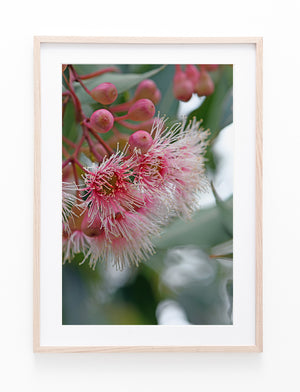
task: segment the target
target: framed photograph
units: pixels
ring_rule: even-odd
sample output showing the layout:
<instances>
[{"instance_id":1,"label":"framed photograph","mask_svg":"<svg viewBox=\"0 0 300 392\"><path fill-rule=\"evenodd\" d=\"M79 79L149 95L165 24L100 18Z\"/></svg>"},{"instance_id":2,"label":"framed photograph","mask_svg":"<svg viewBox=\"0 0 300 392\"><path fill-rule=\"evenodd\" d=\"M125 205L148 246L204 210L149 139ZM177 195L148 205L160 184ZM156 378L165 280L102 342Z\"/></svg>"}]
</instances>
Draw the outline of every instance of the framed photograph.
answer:
<instances>
[{"instance_id":1,"label":"framed photograph","mask_svg":"<svg viewBox=\"0 0 300 392\"><path fill-rule=\"evenodd\" d=\"M34 352L207 352L228 351L262 352L262 342L262 38L232 38L34 37L35 119L34 266Z\"/></svg>"}]
</instances>

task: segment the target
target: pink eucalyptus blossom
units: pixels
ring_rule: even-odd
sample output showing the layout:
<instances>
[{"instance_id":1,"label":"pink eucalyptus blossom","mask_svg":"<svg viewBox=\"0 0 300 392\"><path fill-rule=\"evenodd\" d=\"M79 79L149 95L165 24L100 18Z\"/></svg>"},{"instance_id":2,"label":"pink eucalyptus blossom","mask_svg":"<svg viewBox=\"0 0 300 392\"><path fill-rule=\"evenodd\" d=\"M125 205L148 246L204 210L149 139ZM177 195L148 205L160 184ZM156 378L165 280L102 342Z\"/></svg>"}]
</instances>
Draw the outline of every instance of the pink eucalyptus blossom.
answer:
<instances>
[{"instance_id":1,"label":"pink eucalyptus blossom","mask_svg":"<svg viewBox=\"0 0 300 392\"><path fill-rule=\"evenodd\" d=\"M90 239L90 247L83 262L88 259L90 266L94 268L98 262L111 263L118 269L122 269L126 266L137 265L142 261L147 259L150 255L154 253L154 248L152 242L152 237L159 234L159 226L143 212L127 212L123 214L118 214L111 219L108 218L102 222L103 231L101 234Z\"/></svg>"},{"instance_id":2,"label":"pink eucalyptus blossom","mask_svg":"<svg viewBox=\"0 0 300 392\"><path fill-rule=\"evenodd\" d=\"M207 141L208 132L201 129L200 122L193 121L186 126L186 124L177 124L169 129L162 126L161 122L157 122L152 129L153 139L153 143L149 149L145 154L139 154L137 150L134 155L136 160L135 182L158 203L162 203L175 211L177 215L184 217L189 217L191 212L195 210L200 193L206 190L207 184L207 180L205 174L205 161L204 156L208 142Z\"/></svg>"},{"instance_id":3,"label":"pink eucalyptus blossom","mask_svg":"<svg viewBox=\"0 0 300 392\"><path fill-rule=\"evenodd\" d=\"M89 168L87 173L83 176L84 184L81 190L85 195L85 200L84 205L88 210L92 222L99 213L100 221L104 221L107 217L114 217L119 213L123 214L127 211L134 211L136 207L141 206L141 198L137 197L136 190L131 181L132 169L132 160L126 160L124 154L119 152L110 156L107 160L106 157L99 165L95 164Z\"/></svg>"}]
</instances>

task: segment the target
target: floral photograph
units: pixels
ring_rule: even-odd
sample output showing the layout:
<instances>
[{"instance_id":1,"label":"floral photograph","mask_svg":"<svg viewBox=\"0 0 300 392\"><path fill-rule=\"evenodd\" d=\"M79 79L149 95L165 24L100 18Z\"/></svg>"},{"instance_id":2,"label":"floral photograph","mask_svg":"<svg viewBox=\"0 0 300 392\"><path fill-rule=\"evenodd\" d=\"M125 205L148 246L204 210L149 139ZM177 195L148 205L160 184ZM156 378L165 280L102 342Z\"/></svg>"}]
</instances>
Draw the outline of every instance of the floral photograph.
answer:
<instances>
[{"instance_id":1,"label":"floral photograph","mask_svg":"<svg viewBox=\"0 0 300 392\"><path fill-rule=\"evenodd\" d=\"M233 99L233 65L227 64L63 64L62 69L62 325L232 325L233 301L233 164L234 160Z\"/></svg>"}]
</instances>

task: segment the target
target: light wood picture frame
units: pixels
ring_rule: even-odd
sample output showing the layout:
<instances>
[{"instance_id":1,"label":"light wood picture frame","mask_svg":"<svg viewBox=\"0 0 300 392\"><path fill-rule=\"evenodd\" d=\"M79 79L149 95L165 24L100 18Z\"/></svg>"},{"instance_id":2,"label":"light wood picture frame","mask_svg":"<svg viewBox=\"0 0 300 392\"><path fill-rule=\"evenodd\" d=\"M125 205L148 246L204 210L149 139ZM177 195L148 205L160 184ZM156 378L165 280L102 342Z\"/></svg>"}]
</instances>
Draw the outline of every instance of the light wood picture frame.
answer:
<instances>
[{"instance_id":1,"label":"light wood picture frame","mask_svg":"<svg viewBox=\"0 0 300 392\"><path fill-rule=\"evenodd\" d=\"M263 162L262 158L263 148L263 121L262 116L263 92L263 67L262 63L263 51L263 39L259 37L188 37L84 37L34 36L34 118L35 126L34 147L35 151L34 162L34 249L33 272L33 350L37 353L47 352L45 353L58 352L62 353L89 352L109 353L120 352L246 352L263 352L263 274L262 259L263 249L262 228L263 204L262 200L263 194ZM248 45L254 48L255 56L255 110L255 155L255 187L253 191L255 195L255 226L254 230L255 242L255 267L254 310L253 331L254 335L253 344L235 344L183 345L179 343L178 345L160 344L152 345L146 344L88 345L63 343L59 344L44 344L41 338L42 330L44 326L43 313L41 297L41 275L43 271L43 260L41 252L41 210L43 205L41 188L42 180L42 119L43 113L42 100L41 77L43 71L41 63L41 47L49 45L87 45L120 45L167 46L184 46L197 47L197 45L218 46L231 45L241 48Z\"/></svg>"}]
</instances>

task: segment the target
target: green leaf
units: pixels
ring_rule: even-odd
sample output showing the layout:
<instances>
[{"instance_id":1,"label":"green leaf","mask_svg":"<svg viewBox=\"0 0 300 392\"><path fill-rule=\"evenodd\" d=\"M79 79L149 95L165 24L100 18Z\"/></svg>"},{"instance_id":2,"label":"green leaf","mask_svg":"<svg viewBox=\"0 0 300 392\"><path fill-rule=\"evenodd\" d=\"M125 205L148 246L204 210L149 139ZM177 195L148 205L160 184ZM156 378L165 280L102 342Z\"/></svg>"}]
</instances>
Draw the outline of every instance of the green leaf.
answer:
<instances>
[{"instance_id":1,"label":"green leaf","mask_svg":"<svg viewBox=\"0 0 300 392\"><path fill-rule=\"evenodd\" d=\"M199 108L195 110L189 115L189 119L195 117L199 120L203 120L202 125L205 129L209 128L211 131L210 138L214 139L222 129L232 123L233 119L233 92L232 85L233 83L232 66L221 66L219 76L215 82L215 89L214 93L206 98Z\"/></svg>"},{"instance_id":2,"label":"green leaf","mask_svg":"<svg viewBox=\"0 0 300 392\"><path fill-rule=\"evenodd\" d=\"M100 324L105 324L107 321L106 316L101 307L96 307L94 303L91 304L91 300L94 296L93 289L94 285L99 286L101 282L97 273L90 268L87 262L81 265L79 265L83 258L83 254L77 254L74 258L71 263L67 263L63 265L62 272L62 323L64 325L77 325Z\"/></svg>"},{"instance_id":3,"label":"green leaf","mask_svg":"<svg viewBox=\"0 0 300 392\"><path fill-rule=\"evenodd\" d=\"M185 310L188 319L191 323L201 325L228 325L232 324L232 279L233 275L232 266L232 262L209 259L199 260L199 263L206 263L206 268L211 267L215 272L211 274L210 279L205 279L200 273L197 280L197 271L194 272L195 279L188 283L178 295L177 300Z\"/></svg>"},{"instance_id":4,"label":"green leaf","mask_svg":"<svg viewBox=\"0 0 300 392\"><path fill-rule=\"evenodd\" d=\"M174 65L168 65L164 70L156 75L152 78L156 83L160 90L162 95L161 101L157 104L157 108L162 115L166 115L170 118L175 117L178 111L179 101L174 98L173 91L173 81L175 70Z\"/></svg>"},{"instance_id":5,"label":"green leaf","mask_svg":"<svg viewBox=\"0 0 300 392\"><path fill-rule=\"evenodd\" d=\"M232 236L233 234L233 200L231 197L231 203L225 202L219 197L214 186L212 182L211 181L211 186L213 194L215 198L216 204L218 208L220 216L221 221L224 226L224 228L229 235Z\"/></svg>"},{"instance_id":6,"label":"green leaf","mask_svg":"<svg viewBox=\"0 0 300 392\"><path fill-rule=\"evenodd\" d=\"M158 303L157 296L155 292L155 288L153 286L153 279L155 279L154 272L150 270L147 275L142 270L147 269L147 265L141 265L135 278L130 281L120 289L116 294L116 296L121 296L122 300L129 305L133 306L139 314L140 320L136 320L134 323L130 322L124 322L118 315L116 324L145 324L152 325L157 323L155 315L155 311L157 307Z\"/></svg>"},{"instance_id":7,"label":"green leaf","mask_svg":"<svg viewBox=\"0 0 300 392\"><path fill-rule=\"evenodd\" d=\"M208 249L217 244L231 239L232 235L222 221L224 220L223 212L220 211L220 207L216 205L216 206L197 211L193 216L190 221L184 222L179 219L174 220L165 230L161 237L155 240L155 245L161 249L168 249L173 247L189 245L196 245L203 249ZM226 215L232 219L232 198L231 198L224 202L223 203L223 208L226 208Z\"/></svg>"},{"instance_id":8,"label":"green leaf","mask_svg":"<svg viewBox=\"0 0 300 392\"><path fill-rule=\"evenodd\" d=\"M76 117L75 110L73 102L68 102L65 109L63 120L63 135L73 142L76 142L81 132L81 129L80 124L76 123Z\"/></svg>"},{"instance_id":9,"label":"green leaf","mask_svg":"<svg viewBox=\"0 0 300 392\"><path fill-rule=\"evenodd\" d=\"M210 256L215 258L218 259L228 260L233 261L233 239L231 239L231 240L223 242L215 246L210 249Z\"/></svg>"}]
</instances>

